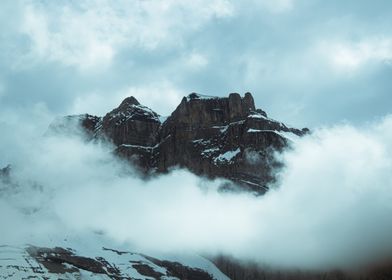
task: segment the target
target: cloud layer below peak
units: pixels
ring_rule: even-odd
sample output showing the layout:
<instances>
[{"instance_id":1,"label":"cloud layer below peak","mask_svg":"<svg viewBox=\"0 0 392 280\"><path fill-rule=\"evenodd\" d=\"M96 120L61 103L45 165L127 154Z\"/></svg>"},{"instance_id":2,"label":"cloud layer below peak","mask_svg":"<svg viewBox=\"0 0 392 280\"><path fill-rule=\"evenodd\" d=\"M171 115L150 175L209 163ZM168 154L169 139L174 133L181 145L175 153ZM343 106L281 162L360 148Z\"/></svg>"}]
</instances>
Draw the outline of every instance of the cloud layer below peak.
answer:
<instances>
[{"instance_id":1,"label":"cloud layer below peak","mask_svg":"<svg viewBox=\"0 0 392 280\"><path fill-rule=\"evenodd\" d=\"M115 242L128 244L130 250L148 250L168 252L196 252L204 254L226 254L241 259L279 267L310 269L358 269L392 257L392 246L390 239L392 232L391 214L392 186L392 152L390 144L392 139L392 117L388 116L381 120L358 128L347 124L316 130L313 134L296 141L291 149L278 156L285 162L285 167L279 174L279 184L262 197L254 197L250 194L224 193L216 191L221 181L205 181L185 171L177 170L146 182L136 177L128 166L112 157L109 147L84 142L72 137L29 137L30 141L18 141L18 131L8 125L8 140L2 139L0 151L13 165L13 176L17 185L9 186L2 183L0 190L0 222L3 226L1 242L46 244L47 240L61 240L70 236L81 236L93 232L102 234Z\"/></svg>"}]
</instances>

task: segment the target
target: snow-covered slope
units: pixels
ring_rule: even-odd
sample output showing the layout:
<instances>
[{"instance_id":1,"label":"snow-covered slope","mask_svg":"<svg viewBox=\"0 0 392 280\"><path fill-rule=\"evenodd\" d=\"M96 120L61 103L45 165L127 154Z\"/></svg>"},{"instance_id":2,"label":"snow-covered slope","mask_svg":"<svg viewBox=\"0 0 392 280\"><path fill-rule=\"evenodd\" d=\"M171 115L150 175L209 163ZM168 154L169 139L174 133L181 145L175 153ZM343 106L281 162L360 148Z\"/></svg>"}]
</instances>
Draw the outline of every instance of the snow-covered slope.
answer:
<instances>
[{"instance_id":1,"label":"snow-covered slope","mask_svg":"<svg viewBox=\"0 0 392 280\"><path fill-rule=\"evenodd\" d=\"M106 247L103 242L81 239L71 241L66 239L61 241L49 241L57 246L52 247L29 245L20 246L0 245L0 279L41 279L45 280L58 279L157 279L167 280L172 279L206 280L210 279L223 280L229 279L217 269L215 265L206 259L195 254L181 255L159 254L152 256L127 250L126 246L121 248Z\"/></svg>"}]
</instances>

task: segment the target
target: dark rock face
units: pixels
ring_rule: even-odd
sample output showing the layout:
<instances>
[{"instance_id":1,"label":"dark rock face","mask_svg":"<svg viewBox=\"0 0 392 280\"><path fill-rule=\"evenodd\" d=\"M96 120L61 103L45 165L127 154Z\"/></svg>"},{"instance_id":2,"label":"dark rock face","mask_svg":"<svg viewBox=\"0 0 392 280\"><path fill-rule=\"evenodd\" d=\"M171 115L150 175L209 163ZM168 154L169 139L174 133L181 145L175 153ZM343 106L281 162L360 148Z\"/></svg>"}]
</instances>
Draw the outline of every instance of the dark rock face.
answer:
<instances>
[{"instance_id":1,"label":"dark rock face","mask_svg":"<svg viewBox=\"0 0 392 280\"><path fill-rule=\"evenodd\" d=\"M193 93L186 97L184 97L180 104L171 116L171 119L187 125L191 128L207 127L213 125L224 124L228 122L233 122L241 120L247 117L251 111L255 111L255 107L253 98L249 93L243 98L237 93L231 93L228 98L223 98L204 96Z\"/></svg>"},{"instance_id":2,"label":"dark rock face","mask_svg":"<svg viewBox=\"0 0 392 280\"><path fill-rule=\"evenodd\" d=\"M265 192L268 183L273 181L272 169L280 165L274 160L272 155L273 151L279 151L288 146L291 137L295 138L307 133L309 129L297 129L288 127L282 123L269 118L263 110L256 108L252 94L246 93L243 98L237 93L232 93L227 97L223 98L193 93L184 98L172 114L163 122L158 114L141 104L133 97L126 98L118 107L107 114L102 118L89 115L69 116L64 118L76 118L84 129L87 135L92 138L103 138L113 143L116 147L116 154L132 162L145 174L168 172L173 167L187 168L193 173L211 178L227 178L246 189L261 193Z\"/></svg>"},{"instance_id":3,"label":"dark rock face","mask_svg":"<svg viewBox=\"0 0 392 280\"><path fill-rule=\"evenodd\" d=\"M132 143L133 145L148 146L155 144L156 138L160 124L159 115L150 109L142 105L133 97L129 97L122 102L119 107L113 110L104 116L100 125L101 125L99 133L103 136L108 138L117 146L123 144Z\"/></svg>"},{"instance_id":4,"label":"dark rock face","mask_svg":"<svg viewBox=\"0 0 392 280\"><path fill-rule=\"evenodd\" d=\"M212 178L221 177L229 179L243 186L256 191L264 191L266 183L271 182L270 169L275 166L271 161L271 150L280 150L288 144L288 140L278 132L288 132L298 136L306 133L299 130L288 128L283 124L268 118L265 112L255 109L253 98L248 92L243 99L239 94L233 93L227 98L208 97L192 94L183 100L177 108L162 126L159 137L160 142L157 165L160 172L164 172L169 168L176 165L187 168L199 175L205 175ZM248 159L252 154L255 160Z\"/></svg>"}]
</instances>

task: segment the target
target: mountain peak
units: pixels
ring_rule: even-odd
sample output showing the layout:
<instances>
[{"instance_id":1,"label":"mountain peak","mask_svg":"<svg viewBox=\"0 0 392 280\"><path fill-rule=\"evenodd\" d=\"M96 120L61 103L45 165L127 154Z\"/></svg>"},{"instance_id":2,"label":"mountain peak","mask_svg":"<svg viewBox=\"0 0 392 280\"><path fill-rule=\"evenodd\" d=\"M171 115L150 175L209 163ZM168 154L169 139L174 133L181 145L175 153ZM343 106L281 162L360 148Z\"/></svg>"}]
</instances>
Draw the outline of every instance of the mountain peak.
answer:
<instances>
[{"instance_id":1,"label":"mountain peak","mask_svg":"<svg viewBox=\"0 0 392 280\"><path fill-rule=\"evenodd\" d=\"M136 98L132 96L125 98L121 103L119 106L119 108L122 107L134 105L140 105L140 104Z\"/></svg>"},{"instance_id":2,"label":"mountain peak","mask_svg":"<svg viewBox=\"0 0 392 280\"><path fill-rule=\"evenodd\" d=\"M278 163L272 163L270 152L274 150L281 150L291 142L309 131L291 128L278 121L269 118L264 111L255 107L253 95L248 92L242 96L238 93L231 93L225 97L220 97L200 94L193 92L184 98L166 121L161 122L159 115L147 107L142 105L133 97L129 97L122 101L119 107L106 114L103 118L85 115L82 124L83 128L90 131L93 138L101 138L111 141L116 147L116 154L131 161L137 169L147 174L168 172L173 167L186 168L196 174L214 178L225 178L249 190L262 193L267 189L266 185L274 180L273 166L278 166Z\"/></svg>"},{"instance_id":3,"label":"mountain peak","mask_svg":"<svg viewBox=\"0 0 392 280\"><path fill-rule=\"evenodd\" d=\"M149 108L145 106L140 104L136 98L131 96L124 99L119 106L107 114L103 119L115 120L116 124L120 124L123 122L133 119L133 120L148 121L159 121L158 117L159 115L155 112Z\"/></svg>"},{"instance_id":4,"label":"mountain peak","mask_svg":"<svg viewBox=\"0 0 392 280\"><path fill-rule=\"evenodd\" d=\"M137 145L148 145L154 142L157 131L161 124L158 114L149 108L139 103L135 97L132 96L125 98L119 106L104 116L101 123L101 134L112 141L116 145L120 145L130 143Z\"/></svg>"},{"instance_id":5,"label":"mountain peak","mask_svg":"<svg viewBox=\"0 0 392 280\"><path fill-rule=\"evenodd\" d=\"M185 97L184 97L181 103L171 115L171 119L181 123L186 123L192 126L198 126L219 125L236 121L246 118L252 112L256 110L253 97L250 93L246 93L243 98L239 93L230 93L229 96L221 97L199 94L194 92Z\"/></svg>"}]
</instances>

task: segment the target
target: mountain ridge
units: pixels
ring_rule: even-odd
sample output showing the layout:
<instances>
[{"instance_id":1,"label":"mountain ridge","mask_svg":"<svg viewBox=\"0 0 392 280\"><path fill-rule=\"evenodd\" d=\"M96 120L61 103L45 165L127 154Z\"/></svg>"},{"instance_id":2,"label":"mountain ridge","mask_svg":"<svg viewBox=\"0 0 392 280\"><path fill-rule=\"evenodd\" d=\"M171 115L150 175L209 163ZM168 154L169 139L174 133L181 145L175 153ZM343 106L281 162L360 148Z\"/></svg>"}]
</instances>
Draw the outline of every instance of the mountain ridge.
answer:
<instances>
[{"instance_id":1,"label":"mountain ridge","mask_svg":"<svg viewBox=\"0 0 392 280\"><path fill-rule=\"evenodd\" d=\"M210 96L192 93L182 98L181 102L168 118L164 119L158 113L143 105L133 96L125 98L118 107L101 117L86 114L82 115L66 116L63 120L71 120L79 123L90 140L103 139L114 144L116 154L130 162L144 175L167 173L174 167L185 168L197 175L212 179L217 178L223 178L234 184L228 187L240 186L240 188L260 194L268 190L268 184L274 181L273 170L280 166L279 162L274 159L273 151L281 151L288 146L292 138L301 137L310 131L306 128L300 129L288 127L281 122L269 118L266 112L261 109L257 109L252 94L248 92L242 97L237 93L232 93L227 97ZM58 130L61 125L52 123L51 130Z\"/></svg>"}]
</instances>

